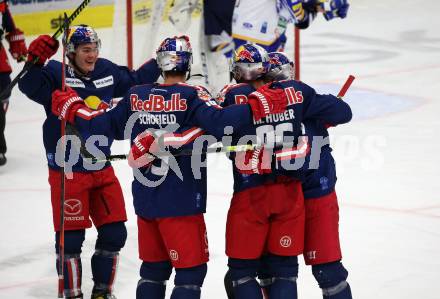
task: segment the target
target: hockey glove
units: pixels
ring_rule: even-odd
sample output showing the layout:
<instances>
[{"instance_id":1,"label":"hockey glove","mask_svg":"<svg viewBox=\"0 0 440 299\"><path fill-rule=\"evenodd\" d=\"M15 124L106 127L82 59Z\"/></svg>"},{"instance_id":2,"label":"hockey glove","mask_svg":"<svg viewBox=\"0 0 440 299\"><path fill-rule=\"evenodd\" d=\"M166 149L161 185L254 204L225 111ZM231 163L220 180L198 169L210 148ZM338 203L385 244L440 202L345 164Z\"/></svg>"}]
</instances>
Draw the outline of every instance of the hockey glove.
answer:
<instances>
[{"instance_id":1,"label":"hockey glove","mask_svg":"<svg viewBox=\"0 0 440 299\"><path fill-rule=\"evenodd\" d=\"M27 61L32 62L38 57L37 65L44 65L45 62L57 52L59 46L59 42L48 35L41 35L29 44L28 57Z\"/></svg>"},{"instance_id":2,"label":"hockey glove","mask_svg":"<svg viewBox=\"0 0 440 299\"><path fill-rule=\"evenodd\" d=\"M255 174L268 174L272 172L271 167L272 153L266 150L262 146L262 148L244 152L240 152L236 154L235 161L235 165L238 171L242 174L248 174L246 175Z\"/></svg>"},{"instance_id":3,"label":"hockey glove","mask_svg":"<svg viewBox=\"0 0 440 299\"><path fill-rule=\"evenodd\" d=\"M128 161L130 167L134 168L149 167L153 161L154 161L155 157L149 153L153 152L156 147L155 138L150 132L146 131L137 136L134 140L129 154Z\"/></svg>"},{"instance_id":4,"label":"hockey glove","mask_svg":"<svg viewBox=\"0 0 440 299\"><path fill-rule=\"evenodd\" d=\"M60 118L60 119L64 119L68 122L74 124L75 119L75 115L78 109L84 108L88 109L83 100L74 90L69 87L66 87L66 91L56 90L52 93L52 112Z\"/></svg>"},{"instance_id":5,"label":"hockey glove","mask_svg":"<svg viewBox=\"0 0 440 299\"><path fill-rule=\"evenodd\" d=\"M341 18L345 18L347 14L349 6L348 1L346 0L333 0L331 1L328 0L324 1L320 4L323 10L323 14L325 18L327 21L332 20L332 19L337 17Z\"/></svg>"},{"instance_id":6,"label":"hockey glove","mask_svg":"<svg viewBox=\"0 0 440 299\"><path fill-rule=\"evenodd\" d=\"M5 100L0 101L0 109L3 109L4 113L6 113L8 109L9 105L9 99L5 99Z\"/></svg>"},{"instance_id":7,"label":"hockey glove","mask_svg":"<svg viewBox=\"0 0 440 299\"><path fill-rule=\"evenodd\" d=\"M259 120L269 114L281 113L285 111L288 102L287 97L283 89L279 88L272 89L269 84L266 84L258 89L258 90L252 93L248 97L248 103L251 107L253 114L254 120L258 121Z\"/></svg>"},{"instance_id":8,"label":"hockey glove","mask_svg":"<svg viewBox=\"0 0 440 299\"><path fill-rule=\"evenodd\" d=\"M9 43L10 46L9 51L14 59L20 62L25 60L27 53L27 49L23 32L20 29L16 28L16 29L6 35L6 38Z\"/></svg>"}]
</instances>

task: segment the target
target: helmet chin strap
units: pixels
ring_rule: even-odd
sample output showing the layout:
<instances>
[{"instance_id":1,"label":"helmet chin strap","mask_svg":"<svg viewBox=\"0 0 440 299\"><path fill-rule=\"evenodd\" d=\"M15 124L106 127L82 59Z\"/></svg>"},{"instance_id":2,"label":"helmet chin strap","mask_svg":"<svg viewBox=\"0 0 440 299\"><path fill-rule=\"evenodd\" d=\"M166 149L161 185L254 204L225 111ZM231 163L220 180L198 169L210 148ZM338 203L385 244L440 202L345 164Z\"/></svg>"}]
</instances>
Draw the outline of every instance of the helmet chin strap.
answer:
<instances>
[{"instance_id":1,"label":"helmet chin strap","mask_svg":"<svg viewBox=\"0 0 440 299\"><path fill-rule=\"evenodd\" d=\"M190 68L187 72L186 82L187 81L191 78L191 70Z\"/></svg>"}]
</instances>

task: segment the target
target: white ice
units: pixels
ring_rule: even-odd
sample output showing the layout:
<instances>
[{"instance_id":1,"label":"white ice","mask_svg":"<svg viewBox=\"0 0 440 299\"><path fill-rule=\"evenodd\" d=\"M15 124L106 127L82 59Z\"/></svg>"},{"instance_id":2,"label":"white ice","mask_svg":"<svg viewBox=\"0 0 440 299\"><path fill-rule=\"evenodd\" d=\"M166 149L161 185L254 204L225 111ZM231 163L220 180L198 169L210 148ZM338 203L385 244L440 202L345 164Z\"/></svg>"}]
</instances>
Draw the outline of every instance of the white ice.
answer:
<instances>
[{"instance_id":1,"label":"white ice","mask_svg":"<svg viewBox=\"0 0 440 299\"><path fill-rule=\"evenodd\" d=\"M336 92L349 74L355 75L356 79L346 97L354 109L355 118L350 124L331 129L334 152L337 160L338 179L337 188L340 205L340 230L344 264L349 271L348 280L356 299L411 299L415 298L434 299L440 298L440 204L439 189L440 143L436 138L440 125L440 84L440 34L439 1L352 0L347 19L328 22L320 18L301 36L302 50L301 79L322 92ZM0 239L0 298L56 298L57 278L55 270L54 239L46 164L43 150L41 126L45 117L43 109L15 89L7 117L8 164L0 169L0 220L3 228ZM225 220L232 188L230 164L222 155L209 156L208 209L206 216L211 257L208 273L202 293L202 298L226 298L223 289L223 276L226 270L224 243ZM140 263L137 252L137 232L130 191L131 172L125 162L115 162L114 166L123 187L129 215L127 244L121 253L120 268L115 289L118 298L134 298ZM321 293L308 267L301 260L298 284L300 298L321 298ZM92 285L89 259L93 253L96 231L89 229L83 249L83 290L88 298ZM100 30L103 43L102 56L123 62L121 54L114 54L119 46L112 37L113 30ZM127 151L126 144L116 144L114 153ZM136 51L136 63L148 58L143 52ZM291 37L286 51L293 54L293 41ZM14 75L23 67L14 63ZM161 29L172 36L170 29Z\"/></svg>"}]
</instances>

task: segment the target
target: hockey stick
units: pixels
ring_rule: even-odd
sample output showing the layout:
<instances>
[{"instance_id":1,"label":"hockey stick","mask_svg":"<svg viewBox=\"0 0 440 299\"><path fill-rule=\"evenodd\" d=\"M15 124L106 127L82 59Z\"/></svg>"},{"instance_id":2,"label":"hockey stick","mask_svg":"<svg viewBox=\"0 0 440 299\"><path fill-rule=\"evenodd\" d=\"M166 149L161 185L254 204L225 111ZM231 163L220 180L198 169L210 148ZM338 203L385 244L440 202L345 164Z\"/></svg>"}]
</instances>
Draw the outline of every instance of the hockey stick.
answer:
<instances>
[{"instance_id":1,"label":"hockey stick","mask_svg":"<svg viewBox=\"0 0 440 299\"><path fill-rule=\"evenodd\" d=\"M61 118L61 135L62 141L63 161L61 169L61 177L60 216L60 222L59 245L59 257L58 290L58 298L63 298L64 288L64 238L65 234L64 225L64 218L65 190L65 160L66 142L65 138L66 124L66 120ZM66 56L65 58L66 50L65 44L63 41L63 48L62 53L63 57L62 62L62 81L61 79L62 86L61 88L64 92L66 89L65 77L66 63ZM67 38L67 34L70 23L66 13L64 13L64 18L63 27L64 32L63 37L64 42Z\"/></svg>"},{"instance_id":2,"label":"hockey stick","mask_svg":"<svg viewBox=\"0 0 440 299\"><path fill-rule=\"evenodd\" d=\"M337 97L342 99L354 80L356 78L352 75L349 75L349 76L339 92L337 96Z\"/></svg>"},{"instance_id":3,"label":"hockey stick","mask_svg":"<svg viewBox=\"0 0 440 299\"><path fill-rule=\"evenodd\" d=\"M144 45L143 49L143 53L146 53L148 55L152 55L156 45L155 45L158 34L160 30L160 25L161 21L166 5L167 1L159 0L155 0L151 2L153 2L153 6L151 16L151 23L148 29L150 38L149 38L147 43L145 44Z\"/></svg>"},{"instance_id":4,"label":"hockey stick","mask_svg":"<svg viewBox=\"0 0 440 299\"><path fill-rule=\"evenodd\" d=\"M212 147L208 147L205 151L195 151L192 149L184 149L176 153L173 153L169 151L165 151L153 153L151 154L158 158L170 156L174 156L176 157L180 156L201 155L211 153L227 153L242 152L256 149L261 148L262 145L248 144L244 145L226 146L220 145ZM127 154L121 154L117 155L111 155L103 159L95 158L90 159L92 163L105 162L117 161L122 160L126 160L129 155ZM83 159L88 159L86 158L83 157Z\"/></svg>"},{"instance_id":5,"label":"hockey stick","mask_svg":"<svg viewBox=\"0 0 440 299\"><path fill-rule=\"evenodd\" d=\"M33 61L30 61L26 62L23 68L20 72L11 82L0 94L0 100L2 100L7 97L7 96L12 90L15 86L27 73L39 60L39 57L35 57ZM70 24L90 2L92 0L84 0L67 19L68 24ZM63 23L52 36L53 39L58 39L59 36L63 33L64 27L64 23Z\"/></svg>"}]
</instances>

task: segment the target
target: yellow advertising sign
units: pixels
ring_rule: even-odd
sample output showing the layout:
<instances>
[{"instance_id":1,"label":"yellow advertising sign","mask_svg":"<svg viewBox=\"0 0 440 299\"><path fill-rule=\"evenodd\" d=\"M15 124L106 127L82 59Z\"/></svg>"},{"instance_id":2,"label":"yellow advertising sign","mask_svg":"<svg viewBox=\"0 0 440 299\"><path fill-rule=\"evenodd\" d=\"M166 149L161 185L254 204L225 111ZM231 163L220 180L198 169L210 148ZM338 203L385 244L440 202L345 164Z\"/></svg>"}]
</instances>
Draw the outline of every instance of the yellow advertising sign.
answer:
<instances>
[{"instance_id":1,"label":"yellow advertising sign","mask_svg":"<svg viewBox=\"0 0 440 299\"><path fill-rule=\"evenodd\" d=\"M65 11L69 16L75 9L68 9L66 10L60 10L42 11L20 14L16 14L13 16L16 26L25 32L26 35L50 34L56 30L59 27L63 20L63 15ZM81 12L78 17L74 20L73 24L86 24L95 28L110 27L113 25L114 5L102 5L98 6L94 6L88 7Z\"/></svg>"}]
</instances>

